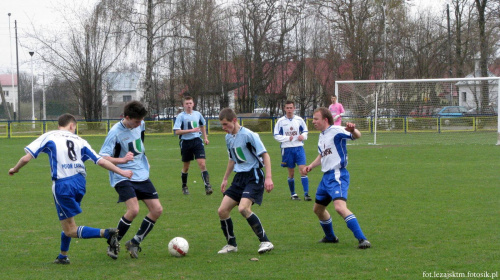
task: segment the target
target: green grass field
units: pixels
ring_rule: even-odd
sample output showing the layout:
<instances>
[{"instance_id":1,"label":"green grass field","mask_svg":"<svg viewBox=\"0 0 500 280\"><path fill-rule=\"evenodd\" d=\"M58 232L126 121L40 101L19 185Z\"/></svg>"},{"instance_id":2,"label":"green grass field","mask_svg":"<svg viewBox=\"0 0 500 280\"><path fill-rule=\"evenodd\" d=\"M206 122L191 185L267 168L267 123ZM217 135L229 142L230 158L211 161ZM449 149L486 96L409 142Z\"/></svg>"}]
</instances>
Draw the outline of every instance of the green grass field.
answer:
<instances>
[{"instance_id":1,"label":"green grass field","mask_svg":"<svg viewBox=\"0 0 500 280\"><path fill-rule=\"evenodd\" d=\"M180 180L181 163L177 137L172 136L146 137L146 147L151 166L151 179L157 188L165 212L143 244L139 259L131 259L124 249L116 262L106 255L106 242L102 239L87 240L73 239L70 250L71 265L63 266L51 264L59 251L61 230L53 203L47 155L32 161L13 177L7 175L8 171L24 153L23 148L34 139L0 139L2 149L0 207L0 279L421 279L427 273L498 273L500 266L500 179L499 167L500 147L490 144L460 140L453 144L417 145L404 141L391 145L367 145L362 141L349 146L349 168L351 179L348 206L356 215L365 234L374 246L368 250L356 249L357 242L343 220L329 207L332 214L335 232L340 239L339 244L317 244L324 234L312 210L313 202L291 201L286 181L287 171L280 167L280 148L270 134L262 134L262 139L271 156L275 189L264 197L263 206L253 206L275 248L270 254L258 255L259 242L247 223L235 209L232 214L239 251L228 255L218 255L217 251L225 244L217 213L221 198L219 187L228 160L223 135L210 135L211 144L206 147L207 165L215 191L211 196L205 196L199 169L193 161L189 177L191 196L182 196ZM87 193L82 203L83 213L76 217L76 224L102 228L115 227L126 206L116 203L118 194L109 186L107 171L87 161ZM185 258L171 257L166 249L169 239L180 235L190 242L190 251ZM309 163L317 154L317 134L311 134L305 146ZM135 234L147 210L141 203L141 211L121 245ZM312 195L322 175L318 167L309 174ZM104 137L86 137L94 149L99 152ZM301 186L297 170L296 175L298 193L302 197ZM260 261L249 261L255 257Z\"/></svg>"}]
</instances>

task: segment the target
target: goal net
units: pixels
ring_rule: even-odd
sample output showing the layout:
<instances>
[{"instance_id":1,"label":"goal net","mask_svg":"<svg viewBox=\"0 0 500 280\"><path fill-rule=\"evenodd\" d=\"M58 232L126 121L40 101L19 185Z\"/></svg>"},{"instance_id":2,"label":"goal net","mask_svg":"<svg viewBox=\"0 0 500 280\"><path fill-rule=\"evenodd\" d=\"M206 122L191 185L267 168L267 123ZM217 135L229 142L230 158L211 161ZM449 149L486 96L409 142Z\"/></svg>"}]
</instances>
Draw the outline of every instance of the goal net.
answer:
<instances>
[{"instance_id":1,"label":"goal net","mask_svg":"<svg viewBox=\"0 0 500 280\"><path fill-rule=\"evenodd\" d=\"M447 144L467 143L476 144L495 144L500 145L500 126L498 121L499 95L499 84L500 78L496 77L482 78L431 79L336 81L335 88L335 93L345 110L345 114L341 121L344 126L346 122L354 122L363 135L362 139L370 144L430 144L434 143Z\"/></svg>"}]
</instances>

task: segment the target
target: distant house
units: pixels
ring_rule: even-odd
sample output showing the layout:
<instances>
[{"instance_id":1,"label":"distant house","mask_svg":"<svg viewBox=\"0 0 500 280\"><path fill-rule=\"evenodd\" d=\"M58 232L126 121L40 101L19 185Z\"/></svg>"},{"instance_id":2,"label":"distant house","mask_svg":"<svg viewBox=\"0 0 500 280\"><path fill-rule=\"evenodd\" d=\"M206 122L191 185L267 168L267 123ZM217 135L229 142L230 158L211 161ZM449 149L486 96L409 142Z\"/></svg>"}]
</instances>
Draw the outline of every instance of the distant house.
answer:
<instances>
[{"instance_id":1,"label":"distant house","mask_svg":"<svg viewBox=\"0 0 500 280\"><path fill-rule=\"evenodd\" d=\"M18 91L17 80L17 75L14 75L12 81L12 75L10 74L0 74L0 84L2 85L2 89L5 96L5 99L8 105L14 110L10 112L17 112ZM0 100L0 105L1 103L1 98Z\"/></svg>"},{"instance_id":2,"label":"distant house","mask_svg":"<svg viewBox=\"0 0 500 280\"><path fill-rule=\"evenodd\" d=\"M141 85L142 83L141 74L137 72L109 72L104 76L103 95L103 118L119 118L123 111L123 107L127 102L135 100L141 100L144 95L144 91Z\"/></svg>"},{"instance_id":3,"label":"distant house","mask_svg":"<svg viewBox=\"0 0 500 280\"><path fill-rule=\"evenodd\" d=\"M459 94L459 105L471 109L481 108L482 104L480 104L481 100L481 82L477 81L461 81L456 84ZM488 96L489 104L484 104L484 106L494 105L495 106L497 105L498 97L498 80L488 80ZM476 58L475 65L475 71L467 75L466 78L470 78L481 77L481 72L479 66L479 60L480 59ZM488 70L488 77L496 78L498 77ZM479 103L477 105L476 101Z\"/></svg>"}]
</instances>

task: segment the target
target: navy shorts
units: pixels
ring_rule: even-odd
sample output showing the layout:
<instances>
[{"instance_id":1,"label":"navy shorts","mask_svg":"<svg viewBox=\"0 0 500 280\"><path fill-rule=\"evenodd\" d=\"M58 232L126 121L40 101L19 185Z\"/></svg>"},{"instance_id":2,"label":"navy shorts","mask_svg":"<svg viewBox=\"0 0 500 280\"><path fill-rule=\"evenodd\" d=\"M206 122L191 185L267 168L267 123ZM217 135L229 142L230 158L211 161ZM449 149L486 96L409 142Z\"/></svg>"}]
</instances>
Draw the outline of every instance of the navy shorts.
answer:
<instances>
[{"instance_id":1,"label":"navy shorts","mask_svg":"<svg viewBox=\"0 0 500 280\"><path fill-rule=\"evenodd\" d=\"M65 178L54 181L52 187L53 196L59 220L62 220L73 217L77 215L82 212L80 205L83 198L86 192L86 180L84 176L80 174L77 174L70 177Z\"/></svg>"},{"instance_id":2,"label":"navy shorts","mask_svg":"<svg viewBox=\"0 0 500 280\"><path fill-rule=\"evenodd\" d=\"M254 203L261 205L263 199L264 187L264 175L262 169L254 169L247 172L238 172L234 177L230 187L223 193L239 203L241 198L245 198L249 199Z\"/></svg>"},{"instance_id":3,"label":"navy shorts","mask_svg":"<svg viewBox=\"0 0 500 280\"><path fill-rule=\"evenodd\" d=\"M189 162L195 159L205 159L205 153L204 146L203 142L201 138L198 137L190 140L181 140L179 144L181 149L182 161L183 162Z\"/></svg>"},{"instance_id":4,"label":"navy shorts","mask_svg":"<svg viewBox=\"0 0 500 280\"><path fill-rule=\"evenodd\" d=\"M153 199L158 199L159 197L157 192L155 188L150 179L141 182L137 182L126 180L120 182L115 185L115 191L119 194L119 198L118 202L124 202L130 199L130 198L137 197L138 200Z\"/></svg>"},{"instance_id":5,"label":"navy shorts","mask_svg":"<svg viewBox=\"0 0 500 280\"><path fill-rule=\"evenodd\" d=\"M300 166L301 165L305 165L306 163L306 159L305 152L303 146L298 146L300 147L295 147L283 148L282 151L282 161L281 165L282 167L295 168L296 165Z\"/></svg>"}]
</instances>

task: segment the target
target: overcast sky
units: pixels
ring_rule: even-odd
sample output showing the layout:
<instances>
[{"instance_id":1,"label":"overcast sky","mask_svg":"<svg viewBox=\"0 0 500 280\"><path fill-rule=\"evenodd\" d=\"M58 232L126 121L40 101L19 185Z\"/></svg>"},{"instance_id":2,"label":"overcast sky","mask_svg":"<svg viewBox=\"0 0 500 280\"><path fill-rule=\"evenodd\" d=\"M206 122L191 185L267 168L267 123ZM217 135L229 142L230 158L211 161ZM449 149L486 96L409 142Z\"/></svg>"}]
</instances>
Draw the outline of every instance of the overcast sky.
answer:
<instances>
[{"instance_id":1,"label":"overcast sky","mask_svg":"<svg viewBox=\"0 0 500 280\"><path fill-rule=\"evenodd\" d=\"M0 73L10 73L11 65L13 65L15 73L16 62L14 20L17 20L18 46L18 54L20 71L30 72L31 68L29 50L24 46L27 41L25 33L31 29L31 23L38 27L45 27L56 26L63 23L60 17L61 13L57 9L62 6L67 5L73 6L85 3L92 4L98 0L1 0L0 11ZM451 0L414 0L414 3L424 7L431 5L436 10L441 10ZM10 19L10 33L9 30L9 17ZM34 59L35 62L36 56L36 49ZM11 13L10 18L7 13ZM38 73L37 69L33 70Z\"/></svg>"}]
</instances>

